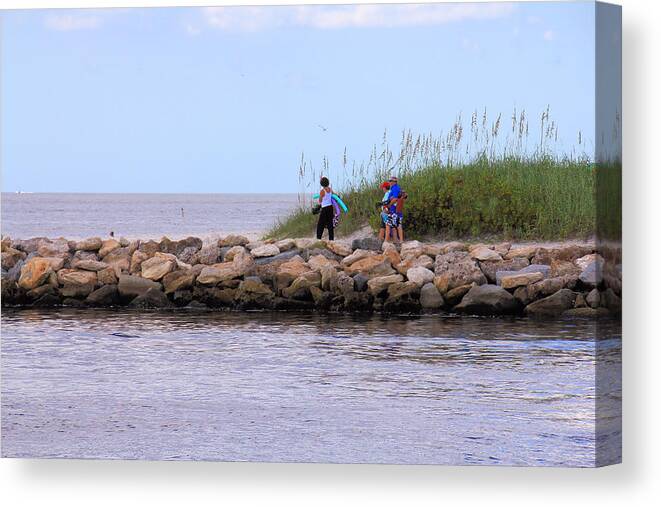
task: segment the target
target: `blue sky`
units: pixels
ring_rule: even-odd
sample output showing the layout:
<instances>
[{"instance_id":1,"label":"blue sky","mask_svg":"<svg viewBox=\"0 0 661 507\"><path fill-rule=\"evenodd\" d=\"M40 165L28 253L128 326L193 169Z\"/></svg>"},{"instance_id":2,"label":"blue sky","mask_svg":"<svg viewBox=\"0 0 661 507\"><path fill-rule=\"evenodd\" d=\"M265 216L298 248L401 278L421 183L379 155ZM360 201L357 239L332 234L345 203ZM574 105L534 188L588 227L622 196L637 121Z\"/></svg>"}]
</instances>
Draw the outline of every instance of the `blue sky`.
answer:
<instances>
[{"instance_id":1,"label":"blue sky","mask_svg":"<svg viewBox=\"0 0 661 507\"><path fill-rule=\"evenodd\" d=\"M540 115L548 104L559 127L557 151L570 151L580 129L589 146L594 132L594 3L571 3L395 5L16 11L2 13L1 154L3 191L70 192L296 192L299 188L297 171L302 152L317 166L326 155L334 174L346 146L349 159L365 160L386 129L394 149L403 131L446 133L460 113L467 128L472 111L486 109L493 120L499 111L508 119L514 107L527 109L533 138Z\"/></svg>"}]
</instances>

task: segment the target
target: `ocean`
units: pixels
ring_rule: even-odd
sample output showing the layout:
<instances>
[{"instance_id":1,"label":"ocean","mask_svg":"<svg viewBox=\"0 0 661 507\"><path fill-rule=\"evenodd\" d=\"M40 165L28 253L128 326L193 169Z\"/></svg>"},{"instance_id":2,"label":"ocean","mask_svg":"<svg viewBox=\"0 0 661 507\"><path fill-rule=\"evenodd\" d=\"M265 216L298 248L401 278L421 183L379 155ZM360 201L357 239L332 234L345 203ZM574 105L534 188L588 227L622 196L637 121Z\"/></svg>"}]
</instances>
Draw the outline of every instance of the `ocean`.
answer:
<instances>
[{"instance_id":1,"label":"ocean","mask_svg":"<svg viewBox=\"0 0 661 507\"><path fill-rule=\"evenodd\" d=\"M64 237L68 239L80 239L93 236L108 237L111 230L117 238L124 236L128 239L159 239L164 236L175 239L191 236L214 238L232 233L241 233L252 239L258 238L299 204L298 194L128 194L2 193L1 215L1 230L3 235L23 239L34 237Z\"/></svg>"}]
</instances>

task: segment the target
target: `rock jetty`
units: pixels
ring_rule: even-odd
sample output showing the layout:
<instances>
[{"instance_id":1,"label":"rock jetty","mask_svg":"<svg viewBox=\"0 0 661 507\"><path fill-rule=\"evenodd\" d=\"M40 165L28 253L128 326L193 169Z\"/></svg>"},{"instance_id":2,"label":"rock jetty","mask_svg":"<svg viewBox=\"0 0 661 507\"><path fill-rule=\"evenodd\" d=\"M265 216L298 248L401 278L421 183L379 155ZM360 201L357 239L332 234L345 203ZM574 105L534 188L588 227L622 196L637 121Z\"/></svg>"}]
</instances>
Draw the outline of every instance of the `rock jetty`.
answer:
<instances>
[{"instance_id":1,"label":"rock jetty","mask_svg":"<svg viewBox=\"0 0 661 507\"><path fill-rule=\"evenodd\" d=\"M544 318L564 316L599 317L621 313L621 269L619 252L601 255L594 246L572 243L553 245L470 244L461 242L431 243L409 241L397 246L371 237L345 242L304 238L275 241L251 241L240 235L231 235L207 245L196 236L174 241L164 237L159 241L90 238L80 241L40 238L22 240L2 237L2 306L69 307L125 307L152 309L312 310L335 312L421 313L452 312L479 315L525 315Z\"/></svg>"}]
</instances>

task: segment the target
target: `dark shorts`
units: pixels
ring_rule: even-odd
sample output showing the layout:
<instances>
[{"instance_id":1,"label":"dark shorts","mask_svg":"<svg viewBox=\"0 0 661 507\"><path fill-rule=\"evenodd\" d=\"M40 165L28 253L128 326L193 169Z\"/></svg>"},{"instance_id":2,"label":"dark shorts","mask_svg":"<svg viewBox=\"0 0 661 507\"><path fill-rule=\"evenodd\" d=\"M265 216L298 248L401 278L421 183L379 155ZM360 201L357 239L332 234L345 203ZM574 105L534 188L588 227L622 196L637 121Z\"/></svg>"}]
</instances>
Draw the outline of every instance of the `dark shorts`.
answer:
<instances>
[{"instance_id":1,"label":"dark shorts","mask_svg":"<svg viewBox=\"0 0 661 507\"><path fill-rule=\"evenodd\" d=\"M391 226L392 227L399 227L403 222L403 216L395 212L396 213L390 213L388 216L387 224Z\"/></svg>"}]
</instances>

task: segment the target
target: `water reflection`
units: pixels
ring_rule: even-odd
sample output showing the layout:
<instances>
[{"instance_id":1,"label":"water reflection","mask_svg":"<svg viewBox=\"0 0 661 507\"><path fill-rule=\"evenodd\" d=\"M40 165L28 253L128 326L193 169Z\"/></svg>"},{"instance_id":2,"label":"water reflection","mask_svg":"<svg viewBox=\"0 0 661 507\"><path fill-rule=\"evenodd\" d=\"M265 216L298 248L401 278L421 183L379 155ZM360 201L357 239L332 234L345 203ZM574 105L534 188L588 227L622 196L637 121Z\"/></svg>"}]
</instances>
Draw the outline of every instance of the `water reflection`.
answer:
<instances>
[{"instance_id":1,"label":"water reflection","mask_svg":"<svg viewBox=\"0 0 661 507\"><path fill-rule=\"evenodd\" d=\"M3 454L10 456L46 456L288 461L529 464L589 466L595 462L594 428L596 337L601 361L619 364L620 342L617 324L601 326L599 338L594 323L587 321L536 322L523 319L477 319L446 317L393 318L307 314L233 313L154 313L63 309L50 311L3 311L2 322L2 431ZM619 384L615 376L607 389L615 415L619 401ZM618 435L615 421L601 446Z\"/></svg>"}]
</instances>

